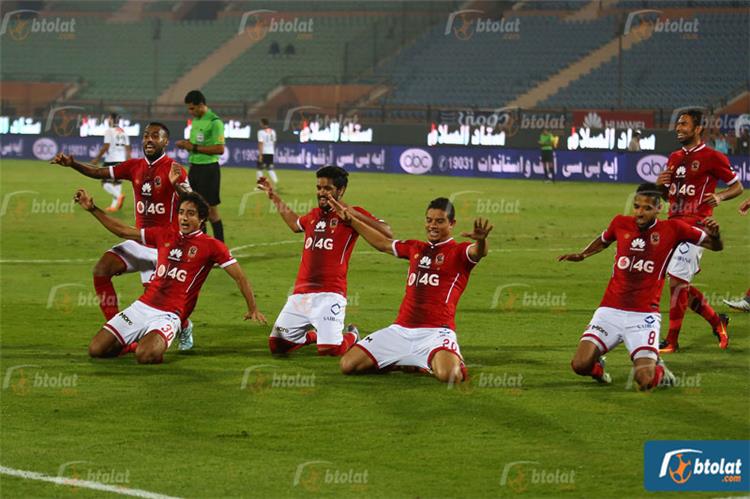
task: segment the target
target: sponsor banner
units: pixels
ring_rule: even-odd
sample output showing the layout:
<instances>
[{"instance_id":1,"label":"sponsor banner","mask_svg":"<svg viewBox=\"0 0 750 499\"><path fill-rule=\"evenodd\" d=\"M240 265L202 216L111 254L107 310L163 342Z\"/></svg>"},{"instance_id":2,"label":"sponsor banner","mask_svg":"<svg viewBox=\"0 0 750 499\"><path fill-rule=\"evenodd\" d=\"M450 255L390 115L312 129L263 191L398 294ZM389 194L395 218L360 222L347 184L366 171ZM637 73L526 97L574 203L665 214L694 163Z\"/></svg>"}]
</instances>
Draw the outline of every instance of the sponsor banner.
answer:
<instances>
[{"instance_id":1,"label":"sponsor banner","mask_svg":"<svg viewBox=\"0 0 750 499\"><path fill-rule=\"evenodd\" d=\"M644 487L650 491L750 491L749 471L747 467L750 463L750 441L746 440L707 441L697 440L674 440L670 441L646 441L644 448Z\"/></svg>"},{"instance_id":2,"label":"sponsor banner","mask_svg":"<svg viewBox=\"0 0 750 499\"><path fill-rule=\"evenodd\" d=\"M495 147L469 148L461 146L439 147L404 146L380 146L367 144L307 143L282 142L277 144L274 162L277 168L313 170L326 165L336 165L352 171L395 173L418 175L442 175L496 178L545 179L539 150ZM635 153L591 150L575 151L556 150L553 155L556 180L564 181L583 181L641 183L647 181L653 182L666 164L668 156L654 153ZM101 140L95 137L7 136L0 136L0 157L48 161L58 153L71 154L81 161L90 161L99 151ZM228 139L219 163L227 166L256 167L258 159L257 144L251 140ZM750 187L750 159L743 156L729 156L730 162L745 186ZM169 147L166 153L187 166L187 152ZM133 157L140 157L142 152L139 146L134 144Z\"/></svg>"},{"instance_id":3,"label":"sponsor banner","mask_svg":"<svg viewBox=\"0 0 750 499\"><path fill-rule=\"evenodd\" d=\"M610 111L602 110L575 110L573 113L573 127L585 127L595 129L611 128L622 129L641 129L654 127L654 121L653 112L646 111L642 112L635 111L631 112Z\"/></svg>"}]
</instances>

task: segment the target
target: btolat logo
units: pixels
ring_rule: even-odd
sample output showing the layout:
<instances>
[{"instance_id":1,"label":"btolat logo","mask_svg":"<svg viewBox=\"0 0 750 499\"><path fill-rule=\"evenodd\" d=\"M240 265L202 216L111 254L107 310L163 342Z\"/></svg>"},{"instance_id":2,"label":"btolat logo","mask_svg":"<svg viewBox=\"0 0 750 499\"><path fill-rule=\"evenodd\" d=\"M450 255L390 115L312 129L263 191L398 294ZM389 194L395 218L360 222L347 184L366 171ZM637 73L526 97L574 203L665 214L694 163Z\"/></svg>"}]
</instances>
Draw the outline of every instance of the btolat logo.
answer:
<instances>
[{"instance_id":1,"label":"btolat logo","mask_svg":"<svg viewBox=\"0 0 750 499\"><path fill-rule=\"evenodd\" d=\"M662 478L668 475L675 484L682 485L688 482L691 477L700 475L735 476L741 475L742 471L742 459L730 460L723 458L719 460L701 459L699 455L704 453L701 450L686 448L670 451L665 453L663 457L658 477Z\"/></svg>"}]
</instances>

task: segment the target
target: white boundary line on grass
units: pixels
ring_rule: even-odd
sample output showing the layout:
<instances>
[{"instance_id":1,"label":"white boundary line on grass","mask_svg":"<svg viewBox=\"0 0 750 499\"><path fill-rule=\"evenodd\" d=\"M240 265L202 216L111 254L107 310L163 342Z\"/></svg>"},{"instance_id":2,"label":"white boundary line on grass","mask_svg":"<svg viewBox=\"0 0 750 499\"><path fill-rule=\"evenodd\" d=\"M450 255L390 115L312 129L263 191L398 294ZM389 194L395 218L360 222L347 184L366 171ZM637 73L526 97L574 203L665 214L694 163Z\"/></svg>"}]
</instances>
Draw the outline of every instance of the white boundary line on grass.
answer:
<instances>
[{"instance_id":1,"label":"white boundary line on grass","mask_svg":"<svg viewBox=\"0 0 750 499\"><path fill-rule=\"evenodd\" d=\"M138 489L132 489L118 486L114 486L92 481L63 477L46 475L39 473L11 468L0 465L0 474L18 477L30 480L35 480L54 483L58 485L64 485L84 488L108 492L116 494L152 499L178 499L178 498Z\"/></svg>"}]
</instances>

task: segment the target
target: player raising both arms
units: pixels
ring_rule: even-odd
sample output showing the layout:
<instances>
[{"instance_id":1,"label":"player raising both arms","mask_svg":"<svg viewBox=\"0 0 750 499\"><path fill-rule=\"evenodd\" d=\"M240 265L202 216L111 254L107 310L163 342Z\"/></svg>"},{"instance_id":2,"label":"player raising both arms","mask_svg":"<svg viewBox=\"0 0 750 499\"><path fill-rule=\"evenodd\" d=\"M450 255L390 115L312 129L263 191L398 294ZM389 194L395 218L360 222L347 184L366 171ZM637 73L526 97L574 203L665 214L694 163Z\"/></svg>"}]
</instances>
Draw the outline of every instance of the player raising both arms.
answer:
<instances>
[{"instance_id":1,"label":"player raising both arms","mask_svg":"<svg viewBox=\"0 0 750 499\"><path fill-rule=\"evenodd\" d=\"M723 154L707 146L702 140L702 113L697 110L689 110L679 116L675 127L677 138L683 147L670 155L666 169L658 176L656 184L664 187L669 201L669 218L679 220L693 226L699 225L702 220L712 215L714 207L741 194L743 188L736 173L731 169L728 158ZM728 316L718 315L706 300L701 292L690 283L699 271L703 248L684 241L674 253L667 269L670 279L670 318L667 339L660 344L661 353L671 353L678 350L678 338L687 307L699 314L710 323L722 350L728 347ZM716 192L717 183L721 180L729 186L726 190Z\"/></svg>"},{"instance_id":2,"label":"player raising both arms","mask_svg":"<svg viewBox=\"0 0 750 499\"><path fill-rule=\"evenodd\" d=\"M136 227L143 228L162 226L178 227L177 211L180 192L190 190L186 171L165 154L169 139L169 131L165 125L155 122L147 125L143 132L142 145L145 158L129 160L107 168L101 168L76 161L73 156L58 154L50 163L70 167L88 177L98 179L130 180L134 189ZM144 286L148 284L156 267L157 248L134 241L128 240L113 247L102 255L93 270L93 280L100 307L107 321L115 316L119 309L118 299L111 278L125 273L139 272ZM180 349L192 348L192 323L187 323L180 337Z\"/></svg>"},{"instance_id":3,"label":"player raising both arms","mask_svg":"<svg viewBox=\"0 0 750 499\"><path fill-rule=\"evenodd\" d=\"M224 269L235 281L247 304L247 311L243 318L265 323L265 317L257 308L252 289L240 266L223 243L203 233L202 229L208 216L209 206L198 193L186 192L179 198L177 216L179 229L171 225L155 226L142 228L130 227L111 217L95 206L93 200L85 190L81 189L76 192L75 201L88 211L106 228L118 237L156 248L158 255L157 269L151 282L142 296L127 308L108 320L94 337L89 346L89 356L98 358L115 357L126 346L138 341L135 353L138 363L160 363L165 352L195 307L199 292L214 264Z\"/></svg>"},{"instance_id":4,"label":"player raising both arms","mask_svg":"<svg viewBox=\"0 0 750 499\"><path fill-rule=\"evenodd\" d=\"M475 219L473 232L461 234L476 241L457 243L451 236L456 223L454 206L447 198L437 198L430 202L426 210L425 227L428 241L408 240L394 240L351 216L352 210L333 199L329 200L339 216L351 225L375 249L410 261L405 294L395 323L367 336L341 359L340 365L343 374L356 374L374 372L392 367L411 367L429 371L439 380L445 382L460 383L468 377L455 332L455 313L460 298L468 283L470 273L478 262L488 254L487 237L493 228L487 220Z\"/></svg>"},{"instance_id":5,"label":"player raising both arms","mask_svg":"<svg viewBox=\"0 0 750 499\"><path fill-rule=\"evenodd\" d=\"M318 355L343 355L358 339L357 329L351 324L347 329L347 333L342 335L347 301L347 276L349 261L358 237L358 233L332 210L329 198L341 202L348 185L348 173L343 168L335 166L325 166L316 171L318 207L300 217L284 203L264 176L258 179L258 187L265 192L276 207L283 220L294 233L303 232L305 236L302 257L293 292L275 322L269 340L270 351L275 354L289 353L307 344L317 343ZM351 217L390 238L390 228L361 207L350 207Z\"/></svg>"},{"instance_id":6,"label":"player raising both arms","mask_svg":"<svg viewBox=\"0 0 750 499\"><path fill-rule=\"evenodd\" d=\"M661 320L659 304L667 263L677 247L684 241L716 251L722 250L718 224L709 218L702 221L707 232L674 219L664 221L656 219L661 209L661 189L651 182L637 187L633 203L633 216L618 215L610 223L609 227L580 253L562 255L557 260L579 262L606 249L611 243L616 242L616 249L613 272L602 300L581 338L571 365L576 374L592 377L601 383L611 383L611 377L605 372L602 355L624 341L634 365L634 377L640 389L650 389L660 385L673 385L674 378L659 357L657 346Z\"/></svg>"}]
</instances>

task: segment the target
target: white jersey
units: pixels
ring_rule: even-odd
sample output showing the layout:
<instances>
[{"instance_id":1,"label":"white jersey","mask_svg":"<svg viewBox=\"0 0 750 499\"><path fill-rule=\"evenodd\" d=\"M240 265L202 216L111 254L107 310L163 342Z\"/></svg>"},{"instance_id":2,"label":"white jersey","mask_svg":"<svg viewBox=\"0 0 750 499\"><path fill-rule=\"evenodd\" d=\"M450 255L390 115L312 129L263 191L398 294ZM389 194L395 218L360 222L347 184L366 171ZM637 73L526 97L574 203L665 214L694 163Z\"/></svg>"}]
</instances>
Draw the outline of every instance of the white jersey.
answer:
<instances>
[{"instance_id":1,"label":"white jersey","mask_svg":"<svg viewBox=\"0 0 750 499\"><path fill-rule=\"evenodd\" d=\"M109 127L104 134L104 143L109 144L109 148L104 156L104 163L119 163L127 160L126 146L130 146L130 141L128 136L121 127Z\"/></svg>"},{"instance_id":2,"label":"white jersey","mask_svg":"<svg viewBox=\"0 0 750 499\"><path fill-rule=\"evenodd\" d=\"M273 155L275 150L276 133L273 129L269 128L266 128L259 130L257 136L258 142L262 143L262 154L269 154Z\"/></svg>"}]
</instances>

